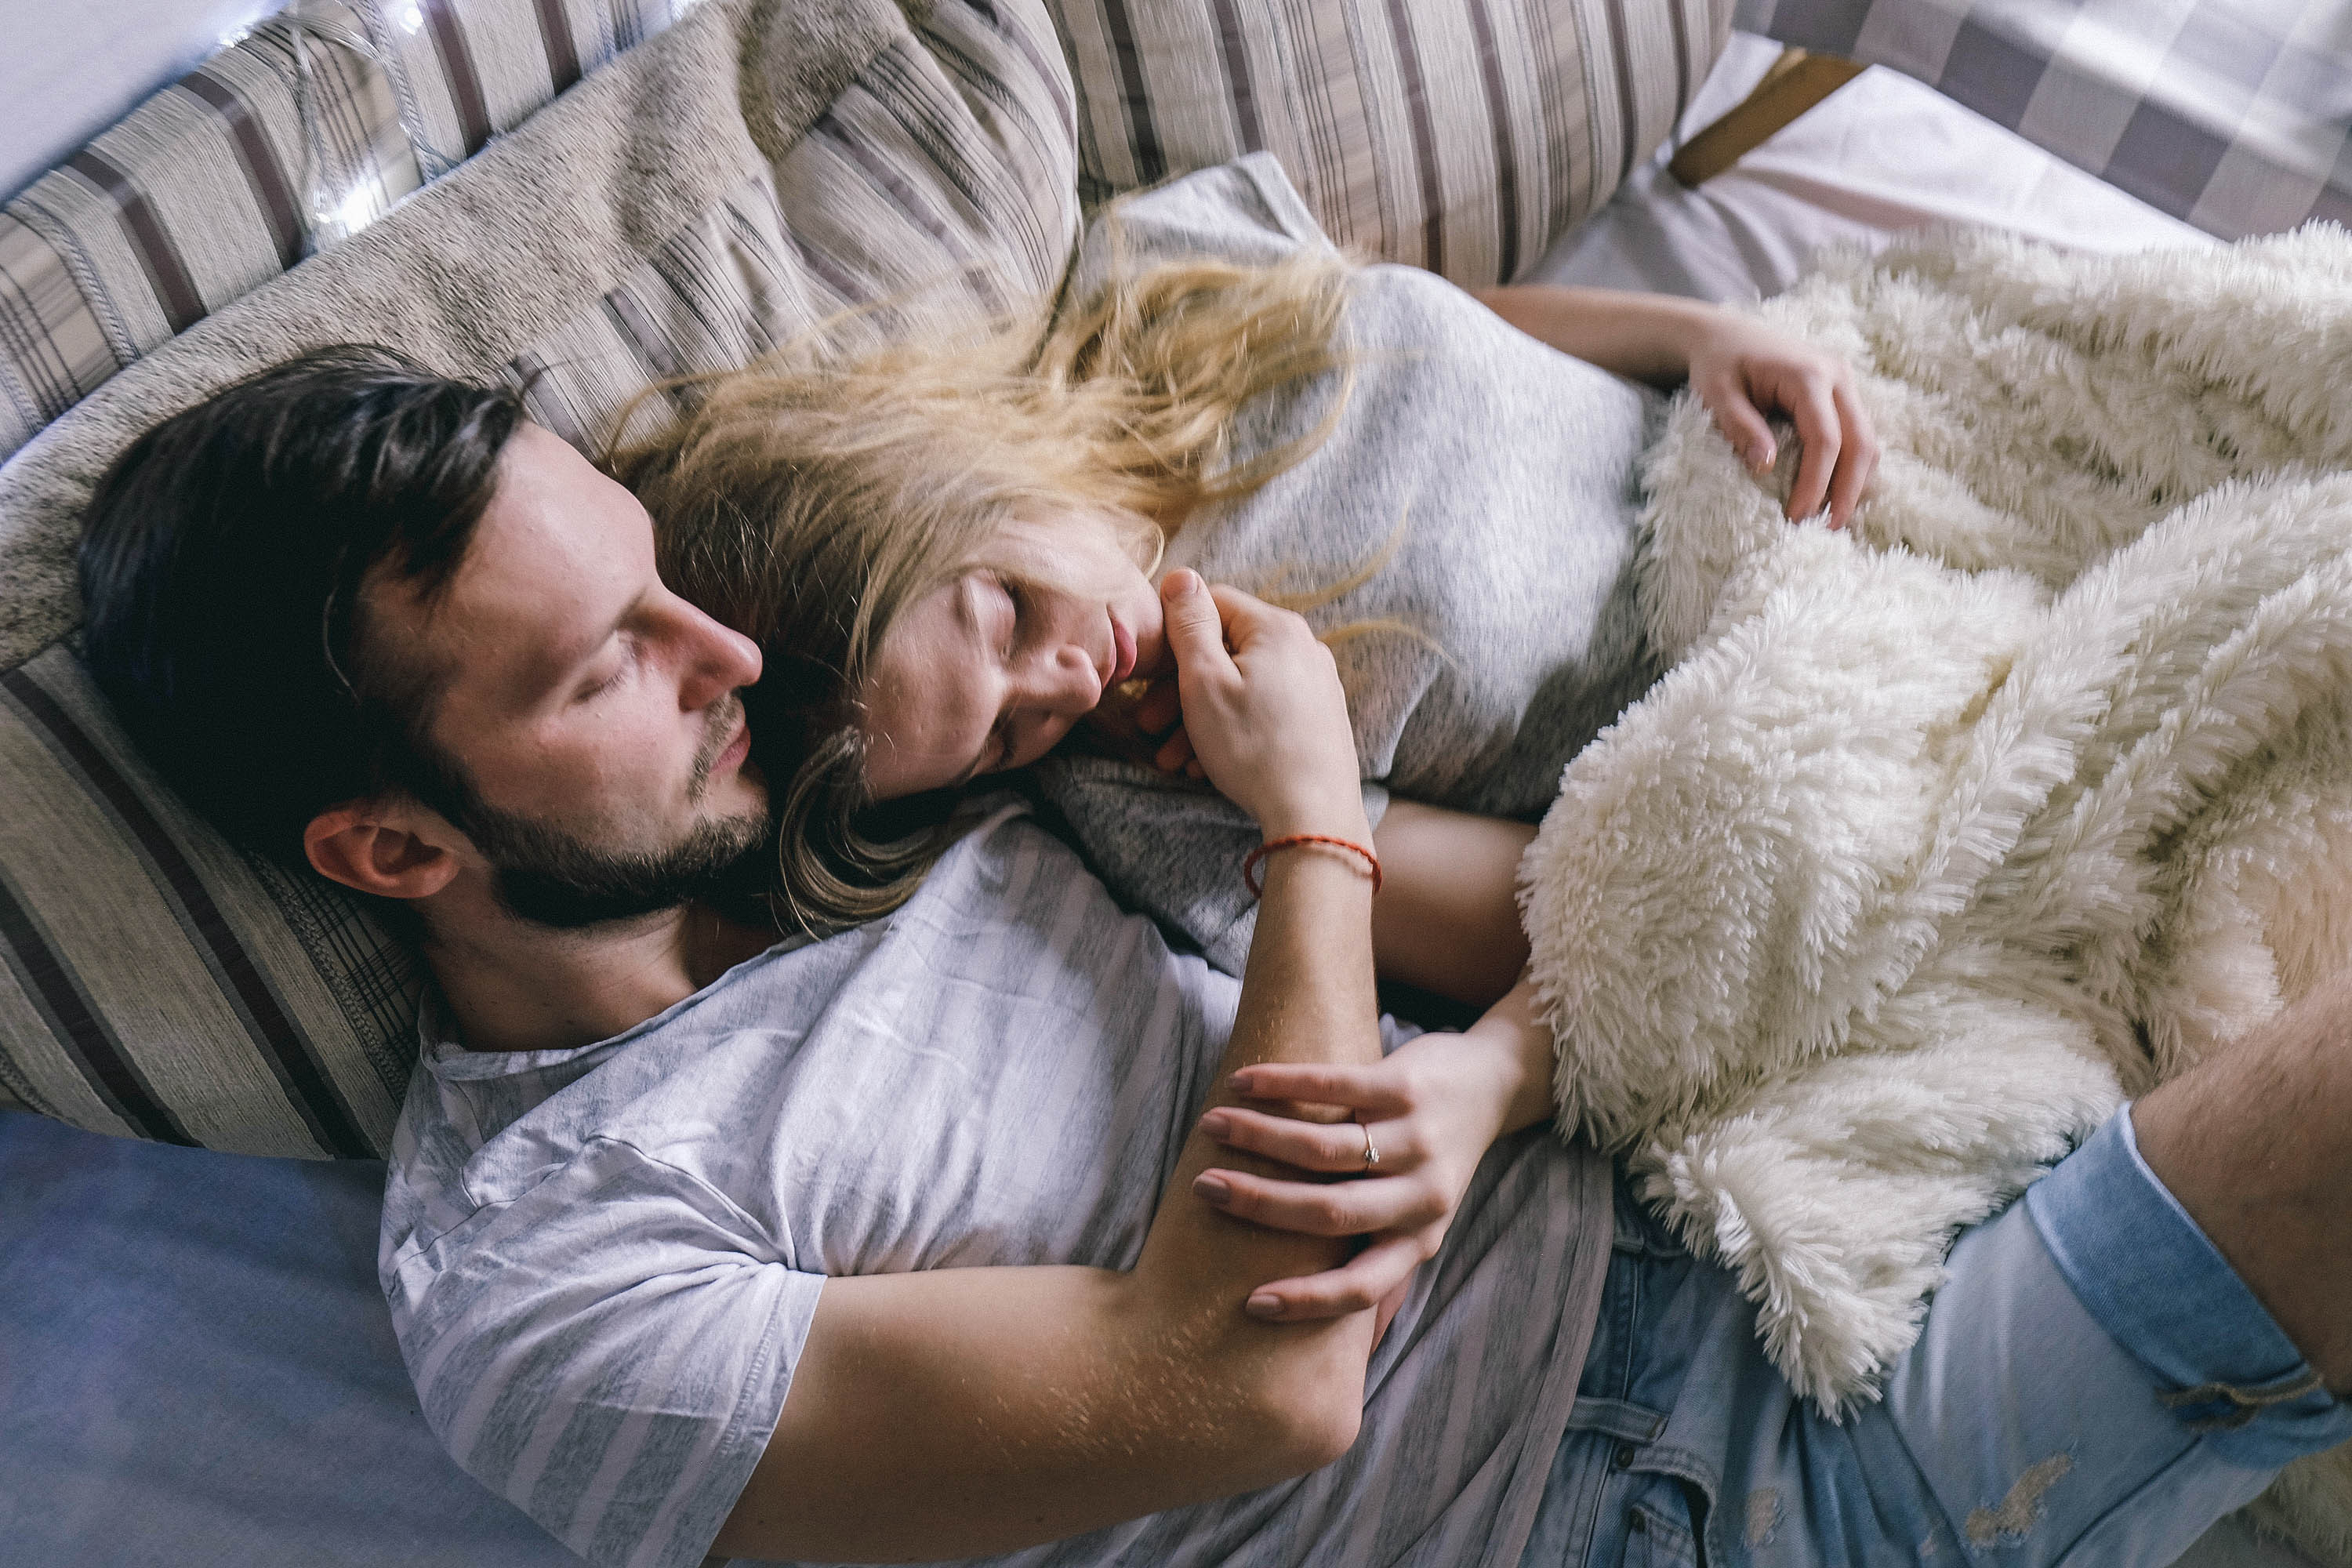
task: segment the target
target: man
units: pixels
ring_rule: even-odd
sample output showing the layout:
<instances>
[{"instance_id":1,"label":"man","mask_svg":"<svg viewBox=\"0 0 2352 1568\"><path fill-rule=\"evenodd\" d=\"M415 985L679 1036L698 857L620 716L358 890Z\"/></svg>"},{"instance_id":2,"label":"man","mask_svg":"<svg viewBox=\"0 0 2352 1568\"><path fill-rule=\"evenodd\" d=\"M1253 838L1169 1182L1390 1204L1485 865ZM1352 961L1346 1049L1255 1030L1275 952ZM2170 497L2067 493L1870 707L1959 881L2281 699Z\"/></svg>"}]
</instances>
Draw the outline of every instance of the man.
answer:
<instances>
[{"instance_id":1,"label":"man","mask_svg":"<svg viewBox=\"0 0 2352 1568\"><path fill-rule=\"evenodd\" d=\"M1501 1140L1455 1195L1454 1225L1376 1347L1370 1311L1304 1318L1262 1288L1340 1264L1343 1241L1238 1224L1194 1195L1214 1163L1263 1218L1305 1188L1212 1146L1249 1064L1373 1061L1369 882L1349 855L1274 855L1246 981L1237 989L1111 906L1066 850L1017 816L975 828L893 921L796 949L745 917L739 879L767 816L735 694L758 678L758 651L666 590L636 504L496 392L427 377L378 353L332 350L254 379L142 437L100 487L83 553L90 663L165 774L231 831L413 911L436 984L388 1197L383 1276L423 1405L458 1460L594 1562L693 1564L709 1549L763 1557L899 1560L1024 1552L1024 1562L1396 1563L1618 1562L1638 1537L1653 1561L1897 1562L2004 1548L2020 1562L2161 1563L2291 1457L2352 1437L2352 1056L2336 1045L2352 997L2336 987L2115 1122L2021 1204L1963 1239L1919 1345L1890 1374L1886 1401L1837 1429L1799 1406L1762 1360L1733 1281L1684 1256L1611 1190L1605 1164L1533 1129ZM1352 777L1289 620L1186 584L1169 601L1196 745L1217 702L1256 721L1258 759L1211 770L1273 837L1364 837ZM1541 1116L1541 1060L1499 1091L1494 1128ZM1396 1053L1433 1075L1483 1047L1471 1037L1412 1041ZM1350 1228L1359 1184L1322 1189L1338 1233ZM1525 1055L1525 1018L1481 1025Z\"/></svg>"}]
</instances>

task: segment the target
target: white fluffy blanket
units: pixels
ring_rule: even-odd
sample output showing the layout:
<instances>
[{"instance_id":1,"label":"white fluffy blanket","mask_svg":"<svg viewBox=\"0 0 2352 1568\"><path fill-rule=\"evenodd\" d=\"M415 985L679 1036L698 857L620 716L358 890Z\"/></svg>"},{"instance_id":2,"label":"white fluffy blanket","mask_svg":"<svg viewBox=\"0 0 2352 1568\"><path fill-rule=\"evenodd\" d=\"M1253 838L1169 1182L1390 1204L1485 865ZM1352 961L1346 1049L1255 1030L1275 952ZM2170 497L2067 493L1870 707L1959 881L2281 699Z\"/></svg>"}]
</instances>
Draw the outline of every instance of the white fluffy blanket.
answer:
<instances>
[{"instance_id":1,"label":"white fluffy blanket","mask_svg":"<svg viewBox=\"0 0 2352 1568\"><path fill-rule=\"evenodd\" d=\"M1644 614L1672 673L1573 764L1520 874L1536 976L1558 1036L1560 1121L1625 1153L1645 1196L1758 1301L1766 1349L1798 1389L1836 1415L1913 1341L1953 1233L2000 1207L2123 1101L2244 1032L2352 953L2352 238L2322 226L2231 247L2094 258L1979 236L1832 260L1761 314L1852 359L1886 448L1874 495L1844 533L1780 519L1787 476L1759 485L1687 397L1651 459ZM2352 1562L2352 1468L2305 1470L2305 1489L2343 1488L2336 1505L2296 1510L2304 1548Z\"/></svg>"}]
</instances>

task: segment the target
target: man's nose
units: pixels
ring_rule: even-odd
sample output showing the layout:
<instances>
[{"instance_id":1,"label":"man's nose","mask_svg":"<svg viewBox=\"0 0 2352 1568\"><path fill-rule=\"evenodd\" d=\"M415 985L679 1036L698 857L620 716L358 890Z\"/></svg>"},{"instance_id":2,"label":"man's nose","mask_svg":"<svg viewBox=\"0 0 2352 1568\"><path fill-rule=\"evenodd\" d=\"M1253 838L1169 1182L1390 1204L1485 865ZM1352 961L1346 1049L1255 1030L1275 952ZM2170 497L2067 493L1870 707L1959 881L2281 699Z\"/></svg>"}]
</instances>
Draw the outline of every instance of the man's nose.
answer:
<instances>
[{"instance_id":1,"label":"man's nose","mask_svg":"<svg viewBox=\"0 0 2352 1568\"><path fill-rule=\"evenodd\" d=\"M682 600L679 606L687 618L682 631L689 646L681 684L680 707L688 710L700 710L736 689L754 684L761 673L763 660L757 644Z\"/></svg>"}]
</instances>

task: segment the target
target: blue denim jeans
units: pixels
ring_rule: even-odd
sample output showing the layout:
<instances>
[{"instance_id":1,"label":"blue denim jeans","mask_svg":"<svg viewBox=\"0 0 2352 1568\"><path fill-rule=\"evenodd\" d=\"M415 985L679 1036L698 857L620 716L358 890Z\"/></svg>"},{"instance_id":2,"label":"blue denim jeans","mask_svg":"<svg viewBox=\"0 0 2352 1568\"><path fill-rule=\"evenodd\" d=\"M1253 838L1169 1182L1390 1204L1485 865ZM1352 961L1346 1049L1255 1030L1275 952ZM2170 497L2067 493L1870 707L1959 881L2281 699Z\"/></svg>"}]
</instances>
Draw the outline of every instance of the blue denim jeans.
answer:
<instances>
[{"instance_id":1,"label":"blue denim jeans","mask_svg":"<svg viewBox=\"0 0 2352 1568\"><path fill-rule=\"evenodd\" d=\"M2155 1568L2172 1562L2221 1515L2255 1496L2288 1459L2352 1440L2352 1405L2331 1396L2273 1321L2140 1159L2125 1110L2007 1210L1961 1235L1916 1344L1887 1374L1883 1398L1834 1425L1796 1397L1760 1352L1753 1310L1727 1270L1692 1258L1618 1186L1615 1249L1574 1415L1556 1457L1524 1568L1711 1564L1783 1568L1994 1562L2005 1568Z\"/></svg>"}]
</instances>

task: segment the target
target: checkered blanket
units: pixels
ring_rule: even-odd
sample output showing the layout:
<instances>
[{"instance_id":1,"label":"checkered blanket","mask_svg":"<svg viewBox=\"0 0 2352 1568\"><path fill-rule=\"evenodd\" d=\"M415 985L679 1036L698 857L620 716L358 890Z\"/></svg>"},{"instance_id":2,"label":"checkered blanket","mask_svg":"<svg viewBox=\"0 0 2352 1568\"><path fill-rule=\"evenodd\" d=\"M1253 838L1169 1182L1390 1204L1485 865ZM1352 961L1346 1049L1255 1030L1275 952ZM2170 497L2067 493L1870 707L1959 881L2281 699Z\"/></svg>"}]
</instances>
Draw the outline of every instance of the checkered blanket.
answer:
<instances>
[{"instance_id":1,"label":"checkered blanket","mask_svg":"<svg viewBox=\"0 0 2352 1568\"><path fill-rule=\"evenodd\" d=\"M2352 7L2313 0L1739 0L1734 25L1796 46L1895 68L2161 210L2226 238L2287 230L2311 217L2352 225Z\"/></svg>"}]
</instances>

